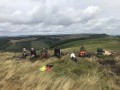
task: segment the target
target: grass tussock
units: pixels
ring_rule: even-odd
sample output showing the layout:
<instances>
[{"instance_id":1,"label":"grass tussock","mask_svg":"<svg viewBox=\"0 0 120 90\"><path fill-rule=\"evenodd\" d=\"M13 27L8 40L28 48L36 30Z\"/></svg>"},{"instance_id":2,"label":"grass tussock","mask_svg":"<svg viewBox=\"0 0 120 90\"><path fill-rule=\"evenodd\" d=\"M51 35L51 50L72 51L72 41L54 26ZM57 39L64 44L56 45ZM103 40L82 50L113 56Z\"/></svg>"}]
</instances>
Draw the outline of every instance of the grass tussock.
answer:
<instances>
[{"instance_id":1,"label":"grass tussock","mask_svg":"<svg viewBox=\"0 0 120 90\"><path fill-rule=\"evenodd\" d=\"M56 57L51 57L47 59L46 60L46 61L39 60L39 59L34 62L32 62L29 60L17 60L13 58L12 57L16 54L12 53L0 53L0 90L120 90L120 76L112 71L111 67L108 67L104 66L98 62L98 58L94 57L90 58L78 58L78 62L71 61L68 55L64 56L60 59L54 58ZM42 66L47 64L51 64L54 65L51 71L49 72L40 72L39 69ZM119 65L120 57L118 56L111 58L114 59L118 62ZM109 57L105 57L104 60L110 59L109 58ZM110 73L111 71L112 73L112 74Z\"/></svg>"}]
</instances>

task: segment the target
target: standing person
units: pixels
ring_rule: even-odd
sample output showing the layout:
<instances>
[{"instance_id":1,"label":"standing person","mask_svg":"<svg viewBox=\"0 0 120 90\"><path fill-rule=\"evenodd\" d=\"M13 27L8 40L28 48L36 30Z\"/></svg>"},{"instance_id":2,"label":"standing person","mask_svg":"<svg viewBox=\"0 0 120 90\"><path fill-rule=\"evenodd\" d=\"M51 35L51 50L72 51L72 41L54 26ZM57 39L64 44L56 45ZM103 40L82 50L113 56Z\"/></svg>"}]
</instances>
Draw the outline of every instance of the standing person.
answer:
<instances>
[{"instance_id":1,"label":"standing person","mask_svg":"<svg viewBox=\"0 0 120 90\"><path fill-rule=\"evenodd\" d=\"M70 54L71 61L72 60L76 62L77 62L77 59L75 53L74 52Z\"/></svg>"},{"instance_id":2,"label":"standing person","mask_svg":"<svg viewBox=\"0 0 120 90\"><path fill-rule=\"evenodd\" d=\"M48 53L46 49L44 48L42 48L40 53L40 57L43 58L47 58L47 53Z\"/></svg>"},{"instance_id":3,"label":"standing person","mask_svg":"<svg viewBox=\"0 0 120 90\"><path fill-rule=\"evenodd\" d=\"M23 48L22 53L22 59L25 59L27 57L28 53L27 49L25 48Z\"/></svg>"},{"instance_id":4,"label":"standing person","mask_svg":"<svg viewBox=\"0 0 120 90\"><path fill-rule=\"evenodd\" d=\"M31 55L31 59L34 59L36 56L36 50L33 48L31 48L30 55Z\"/></svg>"}]
</instances>

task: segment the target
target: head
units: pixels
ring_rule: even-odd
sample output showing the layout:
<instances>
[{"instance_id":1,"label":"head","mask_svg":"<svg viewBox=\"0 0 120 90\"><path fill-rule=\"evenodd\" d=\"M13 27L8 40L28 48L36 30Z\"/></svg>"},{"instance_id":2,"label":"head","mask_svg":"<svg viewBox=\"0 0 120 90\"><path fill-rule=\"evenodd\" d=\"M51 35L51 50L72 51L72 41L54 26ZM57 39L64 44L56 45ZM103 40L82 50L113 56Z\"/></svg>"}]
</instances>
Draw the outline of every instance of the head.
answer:
<instances>
[{"instance_id":1,"label":"head","mask_svg":"<svg viewBox=\"0 0 120 90\"><path fill-rule=\"evenodd\" d=\"M34 50L34 48L31 48L31 50Z\"/></svg>"},{"instance_id":2,"label":"head","mask_svg":"<svg viewBox=\"0 0 120 90\"><path fill-rule=\"evenodd\" d=\"M84 47L84 44L82 44L81 47Z\"/></svg>"},{"instance_id":3,"label":"head","mask_svg":"<svg viewBox=\"0 0 120 90\"><path fill-rule=\"evenodd\" d=\"M23 48L23 50L26 50L26 48Z\"/></svg>"},{"instance_id":4,"label":"head","mask_svg":"<svg viewBox=\"0 0 120 90\"><path fill-rule=\"evenodd\" d=\"M42 50L45 50L45 48L42 48Z\"/></svg>"}]
</instances>

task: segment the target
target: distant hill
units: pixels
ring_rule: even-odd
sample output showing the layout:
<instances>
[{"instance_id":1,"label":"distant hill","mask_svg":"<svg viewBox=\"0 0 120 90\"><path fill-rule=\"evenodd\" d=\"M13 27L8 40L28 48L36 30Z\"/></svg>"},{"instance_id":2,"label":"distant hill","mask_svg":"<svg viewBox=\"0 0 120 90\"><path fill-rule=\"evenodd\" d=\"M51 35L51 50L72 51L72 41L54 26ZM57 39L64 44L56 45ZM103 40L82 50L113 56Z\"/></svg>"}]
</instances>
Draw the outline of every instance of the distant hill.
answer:
<instances>
[{"instance_id":1,"label":"distant hill","mask_svg":"<svg viewBox=\"0 0 120 90\"><path fill-rule=\"evenodd\" d=\"M86 39L99 38L109 37L109 35L105 34L70 34L68 35L42 35L28 36L24 36L8 37L0 37L0 51L17 51L17 52L21 51L21 49L25 47L29 49L32 47L33 47L38 50L41 50L39 49L43 47L48 48L53 48L57 46L61 46L63 44L70 43L68 42L82 40Z\"/></svg>"}]
</instances>

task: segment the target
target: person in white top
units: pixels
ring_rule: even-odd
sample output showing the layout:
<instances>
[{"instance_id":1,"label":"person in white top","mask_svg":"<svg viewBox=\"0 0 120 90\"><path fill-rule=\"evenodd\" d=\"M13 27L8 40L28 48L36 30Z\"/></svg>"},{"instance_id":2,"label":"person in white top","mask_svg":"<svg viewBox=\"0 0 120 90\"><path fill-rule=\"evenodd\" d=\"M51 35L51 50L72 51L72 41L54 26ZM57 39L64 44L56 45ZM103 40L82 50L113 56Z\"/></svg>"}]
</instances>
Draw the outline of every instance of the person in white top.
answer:
<instances>
[{"instance_id":1,"label":"person in white top","mask_svg":"<svg viewBox=\"0 0 120 90\"><path fill-rule=\"evenodd\" d=\"M71 59L72 58L75 58L76 57L74 52L70 54Z\"/></svg>"},{"instance_id":2,"label":"person in white top","mask_svg":"<svg viewBox=\"0 0 120 90\"><path fill-rule=\"evenodd\" d=\"M75 61L76 63L77 61L77 60L76 56L74 52L73 51L70 55L71 60Z\"/></svg>"}]
</instances>

